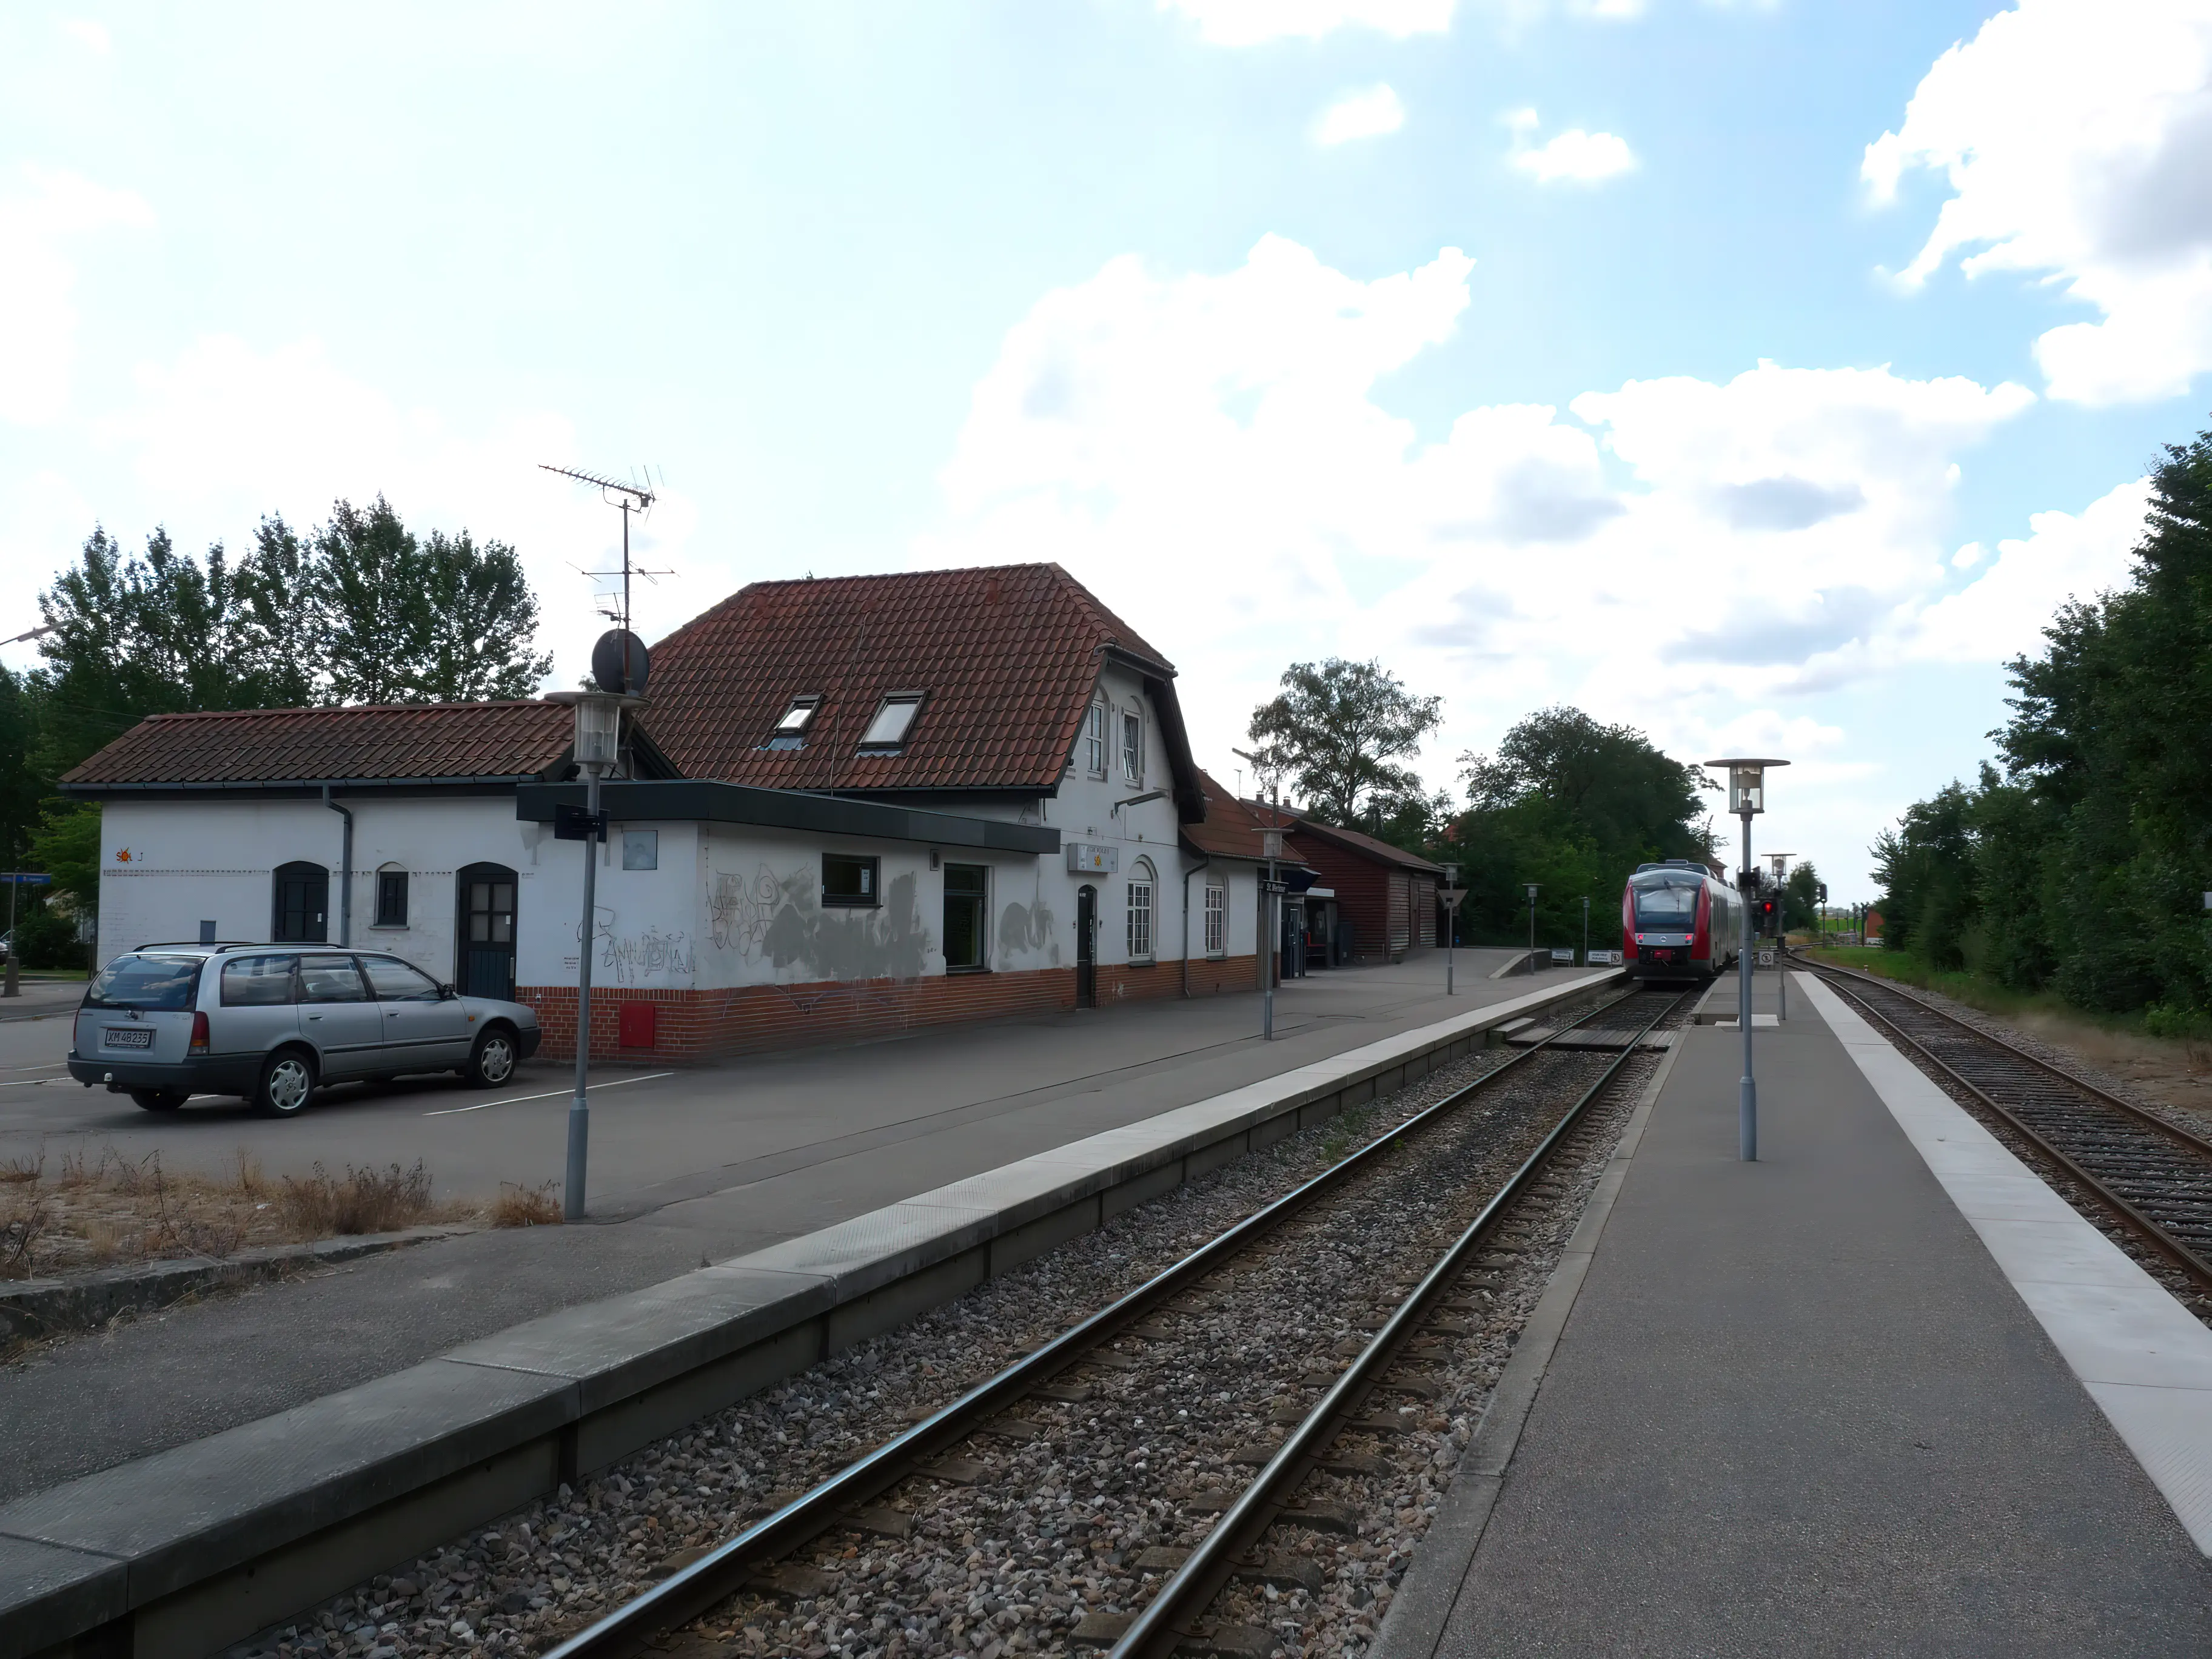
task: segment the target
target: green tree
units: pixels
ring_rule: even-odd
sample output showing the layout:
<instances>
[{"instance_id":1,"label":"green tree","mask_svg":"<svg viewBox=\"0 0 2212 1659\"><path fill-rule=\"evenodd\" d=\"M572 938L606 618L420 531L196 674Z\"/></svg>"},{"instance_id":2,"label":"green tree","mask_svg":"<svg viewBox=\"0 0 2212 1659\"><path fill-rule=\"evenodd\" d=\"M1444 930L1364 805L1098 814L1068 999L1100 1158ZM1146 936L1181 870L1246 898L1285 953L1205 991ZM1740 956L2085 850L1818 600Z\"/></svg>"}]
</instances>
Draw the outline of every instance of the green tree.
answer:
<instances>
[{"instance_id":1,"label":"green tree","mask_svg":"<svg viewBox=\"0 0 2212 1659\"><path fill-rule=\"evenodd\" d=\"M1441 723L1441 697L1413 696L1376 661L1360 663L1332 657L1321 664L1295 663L1281 677L1282 694L1255 710L1247 733L1257 744L1260 769L1282 775L1315 816L1341 825L1369 829L1402 813L1408 800L1425 800L1420 778L1398 762L1418 752L1421 739Z\"/></svg>"},{"instance_id":2,"label":"green tree","mask_svg":"<svg viewBox=\"0 0 2212 1659\"><path fill-rule=\"evenodd\" d=\"M477 547L465 528L455 538L434 531L422 549L430 618L427 650L410 687L416 696L434 701L477 701L520 698L532 695L551 668L551 656L530 651L538 623L538 606L513 546L490 540Z\"/></svg>"},{"instance_id":3,"label":"green tree","mask_svg":"<svg viewBox=\"0 0 2212 1659\"><path fill-rule=\"evenodd\" d=\"M80 915L97 912L100 872L100 811L96 805L77 804L50 803L32 840L32 856L37 867L53 876L52 893L66 898L71 909Z\"/></svg>"},{"instance_id":4,"label":"green tree","mask_svg":"<svg viewBox=\"0 0 2212 1659\"><path fill-rule=\"evenodd\" d=\"M1584 897L1589 897L1592 941L1608 939L1617 928L1620 896L1636 864L1667 858L1702 858L1711 852L1702 771L1669 758L1633 727L1602 725L1577 708L1558 707L1534 712L1510 727L1494 754L1463 753L1460 758L1471 806L1448 830L1449 857L1462 865L1473 937L1511 940L1526 936L1525 883L1537 882L1540 938L1579 939Z\"/></svg>"},{"instance_id":5,"label":"green tree","mask_svg":"<svg viewBox=\"0 0 2212 1659\"><path fill-rule=\"evenodd\" d=\"M51 793L52 778L40 763L41 708L38 685L28 675L20 675L0 665L0 857L9 869L23 868L40 802Z\"/></svg>"},{"instance_id":6,"label":"green tree","mask_svg":"<svg viewBox=\"0 0 2212 1659\"><path fill-rule=\"evenodd\" d=\"M380 703L515 697L528 695L550 669L550 657L532 653L538 608L513 547L493 540L478 546L465 529L457 538L434 532L426 542L418 539L380 495L366 510L341 500L316 538L307 582L320 625L329 701Z\"/></svg>"}]
</instances>

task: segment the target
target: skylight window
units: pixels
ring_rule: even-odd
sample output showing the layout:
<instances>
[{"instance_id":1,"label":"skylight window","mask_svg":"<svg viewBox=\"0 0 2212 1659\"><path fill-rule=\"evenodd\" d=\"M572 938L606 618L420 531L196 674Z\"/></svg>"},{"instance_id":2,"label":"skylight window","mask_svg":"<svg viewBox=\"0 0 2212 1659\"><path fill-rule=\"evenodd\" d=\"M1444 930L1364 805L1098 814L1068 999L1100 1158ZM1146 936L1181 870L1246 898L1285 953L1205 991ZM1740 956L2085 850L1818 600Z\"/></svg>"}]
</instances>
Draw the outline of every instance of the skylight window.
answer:
<instances>
[{"instance_id":1,"label":"skylight window","mask_svg":"<svg viewBox=\"0 0 2212 1659\"><path fill-rule=\"evenodd\" d=\"M885 696L860 740L860 750L895 750L903 746L924 698L921 693L901 693Z\"/></svg>"},{"instance_id":2,"label":"skylight window","mask_svg":"<svg viewBox=\"0 0 2212 1659\"><path fill-rule=\"evenodd\" d=\"M820 703L819 697L809 696L794 698L787 711L776 725L775 735L781 737L802 735L811 722Z\"/></svg>"}]
</instances>

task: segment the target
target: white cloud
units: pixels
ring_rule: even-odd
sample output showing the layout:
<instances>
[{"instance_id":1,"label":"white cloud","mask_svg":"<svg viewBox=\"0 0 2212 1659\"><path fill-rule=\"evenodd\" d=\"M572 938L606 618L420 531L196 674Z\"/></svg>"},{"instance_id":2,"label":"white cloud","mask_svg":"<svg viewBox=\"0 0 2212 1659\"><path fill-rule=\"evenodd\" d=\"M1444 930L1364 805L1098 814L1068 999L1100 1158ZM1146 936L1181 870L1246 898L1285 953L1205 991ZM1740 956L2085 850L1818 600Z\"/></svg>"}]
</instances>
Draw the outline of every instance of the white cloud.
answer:
<instances>
[{"instance_id":1,"label":"white cloud","mask_svg":"<svg viewBox=\"0 0 2212 1659\"><path fill-rule=\"evenodd\" d=\"M88 49L99 55L107 55L111 48L110 33L106 27L94 20L81 19L64 20L61 26L67 33Z\"/></svg>"},{"instance_id":2,"label":"white cloud","mask_svg":"<svg viewBox=\"0 0 2212 1659\"><path fill-rule=\"evenodd\" d=\"M2027 538L1999 541L1995 561L1971 584L1899 620L1896 627L1904 654L1912 658L1954 662L2002 662L2021 653L2035 653L2042 646L2041 634L2060 605L2071 599L2087 601L2127 583L2134 550L2144 533L2149 481L2139 478L2117 487L2076 515L2052 510L2031 516ZM1967 568L1986 556L1978 546Z\"/></svg>"},{"instance_id":3,"label":"white cloud","mask_svg":"<svg viewBox=\"0 0 2212 1659\"><path fill-rule=\"evenodd\" d=\"M1638 161L1624 139L1607 132L1589 132L1578 128L1566 130L1540 146L1532 141L1539 123L1535 110L1517 111L1506 118L1515 135L1509 156L1512 165L1545 185L1557 182L1595 183L1634 169Z\"/></svg>"},{"instance_id":4,"label":"white cloud","mask_svg":"<svg viewBox=\"0 0 2212 1659\"><path fill-rule=\"evenodd\" d=\"M1960 455L2035 400L2019 386L1902 378L1884 368L1814 370L1762 363L1722 383L1677 376L1583 395L1568 413L1544 404L1475 405L1433 440L1377 404L1378 380L1461 331L1510 325L1470 313L1472 259L1449 248L1420 268L1363 282L1331 269L1296 243L1268 236L1230 272L1167 276L1125 256L1083 283L1044 295L1012 330L981 383L944 478L948 521L911 550L917 564L1058 558L1179 662L1200 757L1220 767L1286 661L1317 655L1381 656L1418 689L1445 694L1450 725L1425 756L1431 781L1448 783L1458 748L1488 746L1507 720L1557 697L1688 746L1814 684L1869 675L1902 653L1900 631L1960 580L1951 523ZM1790 728L1789 741L1808 749L1820 733Z\"/></svg>"},{"instance_id":5,"label":"white cloud","mask_svg":"<svg viewBox=\"0 0 2212 1659\"><path fill-rule=\"evenodd\" d=\"M212 539L244 543L264 513L280 513L300 528L319 523L338 497L362 503L382 492L412 526L470 531L516 545L541 603L541 643L556 651L557 679L581 673L592 640L605 627L580 568L603 568L619 552L619 519L592 492L538 470L539 462L578 465L575 433L566 417L543 410L514 410L462 428L432 410L406 407L332 363L319 342L304 340L264 353L232 337L209 337L167 363L142 365L136 404L96 424L97 436L131 454L147 499L163 503L160 515L188 546ZM732 586L720 570L688 557L686 544L697 515L691 498L668 492L632 543L635 563L677 567L678 580L635 588L638 630L653 638ZM129 544L132 531L110 522Z\"/></svg>"},{"instance_id":6,"label":"white cloud","mask_svg":"<svg viewBox=\"0 0 2212 1659\"><path fill-rule=\"evenodd\" d=\"M1398 95L1388 83L1342 95L1324 112L1315 125L1314 140L1322 146L1331 146L1352 140L1387 135L1399 131L1405 123L1405 110Z\"/></svg>"},{"instance_id":7,"label":"white cloud","mask_svg":"<svg viewBox=\"0 0 2212 1659\"><path fill-rule=\"evenodd\" d=\"M2097 404L2182 394L2212 360L2212 9L2203 0L2026 0L1940 57L1920 83L1899 127L1867 147L1861 173L1878 201L1893 200L1905 173L1919 167L1942 173L1952 192L1900 282L1917 287L1954 258L1969 277L1996 271L2033 272L2098 312L2102 320L2068 322L2041 335L2035 349L2053 398Z\"/></svg>"},{"instance_id":8,"label":"white cloud","mask_svg":"<svg viewBox=\"0 0 2212 1659\"><path fill-rule=\"evenodd\" d=\"M1161 11L1175 10L1197 21L1202 39L1215 46L1245 46L1283 38L1316 39L1346 27L1364 27L1395 39L1449 31L1456 0L1158 0Z\"/></svg>"},{"instance_id":9,"label":"white cloud","mask_svg":"<svg viewBox=\"0 0 2212 1659\"><path fill-rule=\"evenodd\" d=\"M114 225L143 228L154 223L151 209L135 193L106 188L67 171L52 171L26 165L20 170L21 189L0 200L0 417L21 424L39 424L58 416L68 402L78 315L71 297L76 273L67 246L75 239Z\"/></svg>"}]
</instances>

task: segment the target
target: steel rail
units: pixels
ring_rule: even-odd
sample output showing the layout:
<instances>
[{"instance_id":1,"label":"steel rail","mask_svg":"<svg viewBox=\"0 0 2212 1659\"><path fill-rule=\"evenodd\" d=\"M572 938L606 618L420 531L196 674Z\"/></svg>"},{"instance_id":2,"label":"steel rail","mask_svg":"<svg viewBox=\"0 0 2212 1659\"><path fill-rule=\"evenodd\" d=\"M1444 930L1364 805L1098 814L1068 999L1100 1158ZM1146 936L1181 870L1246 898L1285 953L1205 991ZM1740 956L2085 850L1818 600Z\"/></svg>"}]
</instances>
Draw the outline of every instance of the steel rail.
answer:
<instances>
[{"instance_id":1,"label":"steel rail","mask_svg":"<svg viewBox=\"0 0 2212 1659\"><path fill-rule=\"evenodd\" d=\"M1109 1659L1148 1659L1170 1653L1192 1630L1338 1436L1379 1384L1382 1374L1507 1208L1516 1201L1594 1101L1635 1054L1651 1030L1695 992L1685 991L1652 1018L1577 1099L1431 1269L1192 1553L1160 1587L1114 1647Z\"/></svg>"},{"instance_id":2,"label":"steel rail","mask_svg":"<svg viewBox=\"0 0 2212 1659\"><path fill-rule=\"evenodd\" d=\"M1237 1223L1156 1275L769 1515L558 1644L543 1659L628 1659L658 1633L679 1627L744 1588L768 1563L792 1553L908 1477L927 1472L927 1462L956 1444L1149 1310L1207 1275L1315 1199L1364 1170L1423 1127L1460 1106L1577 1028L1645 993L1632 989L1582 1015Z\"/></svg>"},{"instance_id":3,"label":"steel rail","mask_svg":"<svg viewBox=\"0 0 2212 1659\"><path fill-rule=\"evenodd\" d=\"M1950 1080L1965 1090L2066 1170L2152 1246L2203 1287L2212 1291L2212 1262L2083 1164L2061 1145L1936 1054L1857 991L1840 983L1836 988ZM2212 1179L2212 1144L2129 1103L2095 1085L1972 1025L1875 976L1820 964L1814 969L1824 977L1863 981L2011 1058L2020 1060L2078 1090L2100 1104L2118 1110L2134 1125L2151 1128L2204 1161L2206 1176Z\"/></svg>"}]
</instances>

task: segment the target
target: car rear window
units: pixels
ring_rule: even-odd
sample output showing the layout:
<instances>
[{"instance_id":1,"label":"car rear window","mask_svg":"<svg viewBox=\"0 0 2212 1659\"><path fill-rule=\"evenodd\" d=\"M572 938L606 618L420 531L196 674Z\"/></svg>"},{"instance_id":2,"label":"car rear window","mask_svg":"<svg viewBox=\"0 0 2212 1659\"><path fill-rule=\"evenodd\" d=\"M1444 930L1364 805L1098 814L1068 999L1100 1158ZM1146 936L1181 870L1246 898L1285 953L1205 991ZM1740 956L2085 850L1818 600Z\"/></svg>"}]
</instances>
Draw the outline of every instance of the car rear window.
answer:
<instances>
[{"instance_id":1,"label":"car rear window","mask_svg":"<svg viewBox=\"0 0 2212 1659\"><path fill-rule=\"evenodd\" d=\"M237 957L225 962L221 977L221 1000L223 1006L288 1006L297 1000L293 975L297 958L291 954Z\"/></svg>"},{"instance_id":2,"label":"car rear window","mask_svg":"<svg viewBox=\"0 0 2212 1659\"><path fill-rule=\"evenodd\" d=\"M186 1010L192 1007L203 958L196 957L158 957L128 955L111 960L88 992L83 1005L88 1007L147 1010Z\"/></svg>"}]
</instances>

